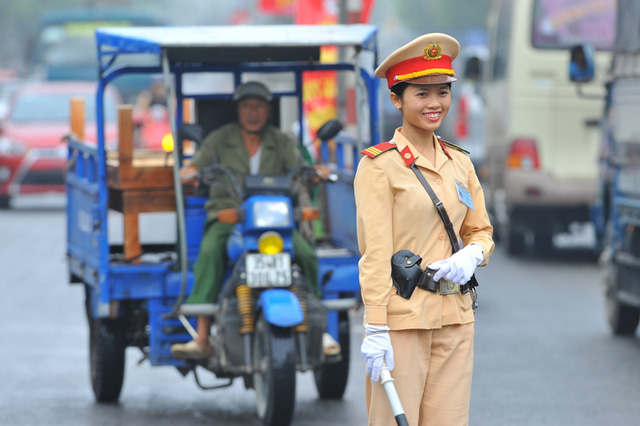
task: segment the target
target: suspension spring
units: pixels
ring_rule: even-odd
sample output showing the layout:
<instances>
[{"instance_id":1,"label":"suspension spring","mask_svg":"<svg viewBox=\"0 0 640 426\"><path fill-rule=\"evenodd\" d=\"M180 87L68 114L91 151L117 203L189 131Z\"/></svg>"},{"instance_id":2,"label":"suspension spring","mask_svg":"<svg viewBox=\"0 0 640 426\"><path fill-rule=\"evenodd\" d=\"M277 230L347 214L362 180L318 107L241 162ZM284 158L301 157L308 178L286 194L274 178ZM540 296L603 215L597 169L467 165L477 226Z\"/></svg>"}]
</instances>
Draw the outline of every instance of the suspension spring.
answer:
<instances>
[{"instance_id":1,"label":"suspension spring","mask_svg":"<svg viewBox=\"0 0 640 426\"><path fill-rule=\"evenodd\" d=\"M302 285L293 285L291 288L292 290L299 300L302 309L303 315L303 322L299 324L295 327L295 331L304 333L308 332L307 311L307 293L306 288Z\"/></svg>"},{"instance_id":2,"label":"suspension spring","mask_svg":"<svg viewBox=\"0 0 640 426\"><path fill-rule=\"evenodd\" d=\"M242 325L240 331L241 334L251 333L254 331L253 300L251 289L245 284L236 287L236 293L238 301L238 310Z\"/></svg>"}]
</instances>

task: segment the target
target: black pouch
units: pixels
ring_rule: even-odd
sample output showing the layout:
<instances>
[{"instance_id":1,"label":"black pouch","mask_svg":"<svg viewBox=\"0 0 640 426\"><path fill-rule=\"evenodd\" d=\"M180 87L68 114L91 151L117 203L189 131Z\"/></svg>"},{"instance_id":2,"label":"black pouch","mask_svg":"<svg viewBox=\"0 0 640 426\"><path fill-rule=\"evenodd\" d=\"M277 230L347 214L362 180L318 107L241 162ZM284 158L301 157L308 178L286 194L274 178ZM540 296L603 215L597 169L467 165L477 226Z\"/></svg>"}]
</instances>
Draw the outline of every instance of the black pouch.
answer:
<instances>
[{"instance_id":1,"label":"black pouch","mask_svg":"<svg viewBox=\"0 0 640 426\"><path fill-rule=\"evenodd\" d=\"M416 287L423 277L424 271L420 266L422 258L409 250L400 250L391 257L391 274L393 285L397 289L397 294L406 299L409 299Z\"/></svg>"}]
</instances>

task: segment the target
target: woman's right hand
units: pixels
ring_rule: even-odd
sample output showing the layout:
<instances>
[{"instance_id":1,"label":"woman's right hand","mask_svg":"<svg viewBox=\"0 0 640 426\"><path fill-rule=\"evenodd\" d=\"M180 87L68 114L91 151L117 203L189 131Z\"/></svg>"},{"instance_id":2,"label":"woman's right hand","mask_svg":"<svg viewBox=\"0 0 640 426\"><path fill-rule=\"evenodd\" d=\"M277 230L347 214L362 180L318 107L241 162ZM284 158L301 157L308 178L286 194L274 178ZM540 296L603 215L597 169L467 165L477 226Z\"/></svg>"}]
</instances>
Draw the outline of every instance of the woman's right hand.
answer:
<instances>
[{"instance_id":1,"label":"woman's right hand","mask_svg":"<svg viewBox=\"0 0 640 426\"><path fill-rule=\"evenodd\" d=\"M361 353L363 354L366 364L366 374L371 377L372 382L378 382L380 375L380 371L383 361L386 361L387 366L390 371L394 369L394 355L388 331L390 330L388 326L384 325L377 325L365 324L365 335L361 347Z\"/></svg>"}]
</instances>

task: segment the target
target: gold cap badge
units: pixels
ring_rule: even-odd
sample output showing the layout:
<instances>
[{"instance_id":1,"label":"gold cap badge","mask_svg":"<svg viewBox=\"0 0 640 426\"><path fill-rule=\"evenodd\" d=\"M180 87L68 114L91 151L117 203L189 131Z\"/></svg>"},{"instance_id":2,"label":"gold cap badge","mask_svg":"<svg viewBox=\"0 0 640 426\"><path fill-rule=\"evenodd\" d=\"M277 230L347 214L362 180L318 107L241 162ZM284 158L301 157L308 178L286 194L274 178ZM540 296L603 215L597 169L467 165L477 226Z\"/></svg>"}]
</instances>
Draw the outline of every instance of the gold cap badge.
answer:
<instances>
[{"instance_id":1,"label":"gold cap badge","mask_svg":"<svg viewBox=\"0 0 640 426\"><path fill-rule=\"evenodd\" d=\"M438 42L434 45L430 43L426 46L424 50L424 54L423 59L428 60L436 60L441 58L442 56L441 51L442 53L442 48L440 44Z\"/></svg>"}]
</instances>

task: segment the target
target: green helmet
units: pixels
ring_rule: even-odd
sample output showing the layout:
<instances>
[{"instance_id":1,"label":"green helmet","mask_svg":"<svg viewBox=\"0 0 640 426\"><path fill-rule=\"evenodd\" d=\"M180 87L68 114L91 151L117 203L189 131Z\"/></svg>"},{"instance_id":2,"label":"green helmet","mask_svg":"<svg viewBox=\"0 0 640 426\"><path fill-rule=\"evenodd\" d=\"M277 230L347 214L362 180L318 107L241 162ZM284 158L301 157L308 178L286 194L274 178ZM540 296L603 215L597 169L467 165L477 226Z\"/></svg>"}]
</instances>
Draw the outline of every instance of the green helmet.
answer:
<instances>
[{"instance_id":1,"label":"green helmet","mask_svg":"<svg viewBox=\"0 0 640 426\"><path fill-rule=\"evenodd\" d=\"M238 101L244 98L249 97L253 97L261 99L269 103L273 98L272 94L266 86L262 83L253 81L254 82L247 82L242 84L237 87L233 96L233 101Z\"/></svg>"}]
</instances>

